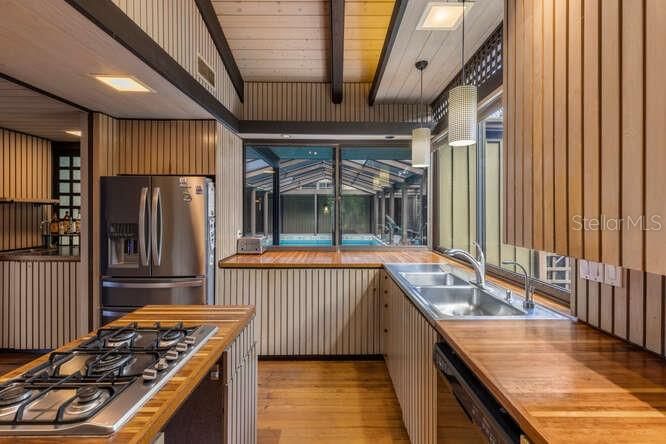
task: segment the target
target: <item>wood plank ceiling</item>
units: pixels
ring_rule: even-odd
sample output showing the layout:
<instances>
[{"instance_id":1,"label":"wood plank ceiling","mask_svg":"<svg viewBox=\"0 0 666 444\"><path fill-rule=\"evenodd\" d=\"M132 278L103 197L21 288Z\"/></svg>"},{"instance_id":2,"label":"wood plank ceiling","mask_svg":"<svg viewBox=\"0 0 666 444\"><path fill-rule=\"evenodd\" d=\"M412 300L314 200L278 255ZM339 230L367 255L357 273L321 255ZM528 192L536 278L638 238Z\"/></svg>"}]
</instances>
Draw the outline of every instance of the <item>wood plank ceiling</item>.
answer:
<instances>
[{"instance_id":1,"label":"wood plank ceiling","mask_svg":"<svg viewBox=\"0 0 666 444\"><path fill-rule=\"evenodd\" d=\"M417 24L430 0L409 0L398 33L376 96L377 103L416 102L419 98L419 75L413 64L419 60L426 60L430 62L423 74L423 91L424 101L429 103L442 91L458 72L461 66L461 27L448 31L436 31L416 30ZM465 60L469 59L501 22L503 17L503 0L476 0L467 9L465 17Z\"/></svg>"},{"instance_id":2,"label":"wood plank ceiling","mask_svg":"<svg viewBox=\"0 0 666 444\"><path fill-rule=\"evenodd\" d=\"M213 4L221 25L244 79L248 81L322 82L329 81L330 47L330 6L328 1L314 0L268 1L240 1L214 0ZM372 80L377 64L394 4L394 0L366 0L362 1L345 1L344 60L343 81L348 82L368 82Z\"/></svg>"},{"instance_id":3,"label":"wood plank ceiling","mask_svg":"<svg viewBox=\"0 0 666 444\"><path fill-rule=\"evenodd\" d=\"M65 133L66 130L80 130L81 111L74 107L44 95L0 77L0 127L34 135L54 141L79 141L79 137Z\"/></svg>"}]
</instances>

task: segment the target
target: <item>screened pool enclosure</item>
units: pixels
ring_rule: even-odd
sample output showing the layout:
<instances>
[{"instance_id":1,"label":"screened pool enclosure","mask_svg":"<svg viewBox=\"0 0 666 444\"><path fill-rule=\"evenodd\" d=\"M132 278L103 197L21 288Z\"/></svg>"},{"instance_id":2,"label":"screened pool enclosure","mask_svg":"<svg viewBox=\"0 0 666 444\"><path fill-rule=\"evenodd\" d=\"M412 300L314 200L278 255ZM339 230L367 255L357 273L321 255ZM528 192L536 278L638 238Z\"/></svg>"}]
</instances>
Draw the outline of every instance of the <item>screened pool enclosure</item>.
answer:
<instances>
[{"instance_id":1,"label":"screened pool enclosure","mask_svg":"<svg viewBox=\"0 0 666 444\"><path fill-rule=\"evenodd\" d=\"M412 167L410 147L398 146L384 147L340 146L247 145L245 149L244 228L245 235L264 235L266 244L280 246L316 247L347 246L417 246L426 244L427 223L426 202L427 180L424 169Z\"/></svg>"}]
</instances>

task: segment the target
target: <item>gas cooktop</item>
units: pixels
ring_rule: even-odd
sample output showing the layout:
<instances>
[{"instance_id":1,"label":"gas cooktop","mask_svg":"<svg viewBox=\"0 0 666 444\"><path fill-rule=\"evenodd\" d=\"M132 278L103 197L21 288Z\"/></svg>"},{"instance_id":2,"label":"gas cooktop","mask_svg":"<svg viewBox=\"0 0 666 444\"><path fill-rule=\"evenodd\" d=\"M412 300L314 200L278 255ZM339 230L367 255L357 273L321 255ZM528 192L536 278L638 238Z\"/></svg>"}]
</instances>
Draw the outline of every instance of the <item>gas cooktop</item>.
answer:
<instances>
[{"instance_id":1,"label":"gas cooktop","mask_svg":"<svg viewBox=\"0 0 666 444\"><path fill-rule=\"evenodd\" d=\"M0 434L50 435L55 434L90 435L106 435L114 433L135 414L137 410L161 388L177 371L217 330L215 326L184 327L182 323L166 326L157 323L148 327L133 323L123 327L100 329L94 337L67 351L50 353L47 361L16 378L0 385Z\"/></svg>"}]
</instances>

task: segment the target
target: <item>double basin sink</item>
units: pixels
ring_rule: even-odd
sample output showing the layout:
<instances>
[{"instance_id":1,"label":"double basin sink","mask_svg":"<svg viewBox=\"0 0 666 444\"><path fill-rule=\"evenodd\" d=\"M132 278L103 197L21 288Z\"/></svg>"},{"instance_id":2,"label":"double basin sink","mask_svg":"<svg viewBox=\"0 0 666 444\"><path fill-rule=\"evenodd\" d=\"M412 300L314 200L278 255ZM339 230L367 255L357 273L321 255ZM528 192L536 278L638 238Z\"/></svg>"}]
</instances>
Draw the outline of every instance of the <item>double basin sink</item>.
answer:
<instances>
[{"instance_id":1,"label":"double basin sink","mask_svg":"<svg viewBox=\"0 0 666 444\"><path fill-rule=\"evenodd\" d=\"M507 293L507 290L496 285L488 283L482 288L471 283L469 275L463 270L447 264L390 264L386 266L388 271L412 300L428 313L434 320L453 319L568 319L567 317L538 304L533 309L526 309L522 308L523 298L515 294Z\"/></svg>"}]
</instances>

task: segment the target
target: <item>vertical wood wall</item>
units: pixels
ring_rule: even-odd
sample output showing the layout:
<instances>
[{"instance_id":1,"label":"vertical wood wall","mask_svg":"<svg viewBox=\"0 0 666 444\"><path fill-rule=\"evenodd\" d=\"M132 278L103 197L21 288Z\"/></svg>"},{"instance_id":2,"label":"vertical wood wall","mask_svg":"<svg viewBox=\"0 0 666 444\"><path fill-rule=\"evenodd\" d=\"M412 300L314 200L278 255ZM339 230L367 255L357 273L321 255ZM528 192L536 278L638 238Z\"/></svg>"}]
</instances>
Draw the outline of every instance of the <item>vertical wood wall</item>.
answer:
<instances>
[{"instance_id":1,"label":"vertical wood wall","mask_svg":"<svg viewBox=\"0 0 666 444\"><path fill-rule=\"evenodd\" d=\"M213 166L216 173L216 252L217 259L223 259L236 253L236 240L243 226L243 146L242 139L218 122L216 126L215 151L215 162Z\"/></svg>"},{"instance_id":2,"label":"vertical wood wall","mask_svg":"<svg viewBox=\"0 0 666 444\"><path fill-rule=\"evenodd\" d=\"M310 121L360 122L364 121L395 122L415 121L424 114L418 110L424 109L416 104L376 104L370 107L367 101L371 83L343 83L343 102L338 105L333 104L330 94L330 84L322 82L245 82L244 120Z\"/></svg>"},{"instance_id":3,"label":"vertical wood wall","mask_svg":"<svg viewBox=\"0 0 666 444\"><path fill-rule=\"evenodd\" d=\"M250 304L256 307L255 333L258 343L258 354L263 355L367 355L380 353L380 300L379 295L380 269L277 269L222 269L218 271L219 281L216 304Z\"/></svg>"},{"instance_id":4,"label":"vertical wood wall","mask_svg":"<svg viewBox=\"0 0 666 444\"><path fill-rule=\"evenodd\" d=\"M242 113L242 105L227 73L223 63L196 5L194 0L112 0L118 7L141 28L177 62L205 87L228 109L239 118ZM202 57L215 73L215 86L210 85L198 74L197 65L197 55Z\"/></svg>"},{"instance_id":5,"label":"vertical wood wall","mask_svg":"<svg viewBox=\"0 0 666 444\"><path fill-rule=\"evenodd\" d=\"M438 334L398 286L386 273L382 271L382 317L381 315L383 350L387 366L402 412L402 419L411 441L415 443L437 443L437 372L432 360L433 347L438 340Z\"/></svg>"},{"instance_id":6,"label":"vertical wood wall","mask_svg":"<svg viewBox=\"0 0 666 444\"><path fill-rule=\"evenodd\" d=\"M660 228L666 221L666 203L664 199L666 154L663 145L666 134L666 84L662 79L666 66L666 56L659 43L666 39L666 3L658 0L505 0L506 46L504 89L505 99L506 239L508 243L658 274L666 274L666 230ZM605 227L579 230L583 217L608 221Z\"/></svg>"},{"instance_id":7,"label":"vertical wood wall","mask_svg":"<svg viewBox=\"0 0 666 444\"><path fill-rule=\"evenodd\" d=\"M83 300L86 296L80 287L79 280L81 271L79 261L45 261L41 262L1 261L0 266L0 348L13 349L47 349L56 348L88 332L88 314L78 308L88 305Z\"/></svg>"},{"instance_id":8,"label":"vertical wood wall","mask_svg":"<svg viewBox=\"0 0 666 444\"><path fill-rule=\"evenodd\" d=\"M31 199L52 199L52 185L51 176L52 162L51 141L0 128L0 170L2 174L0 178L0 198ZM26 203L12 203L10 204L0 204L0 251L38 246L42 244L40 228L40 221L50 216L50 207L36 206Z\"/></svg>"}]
</instances>

